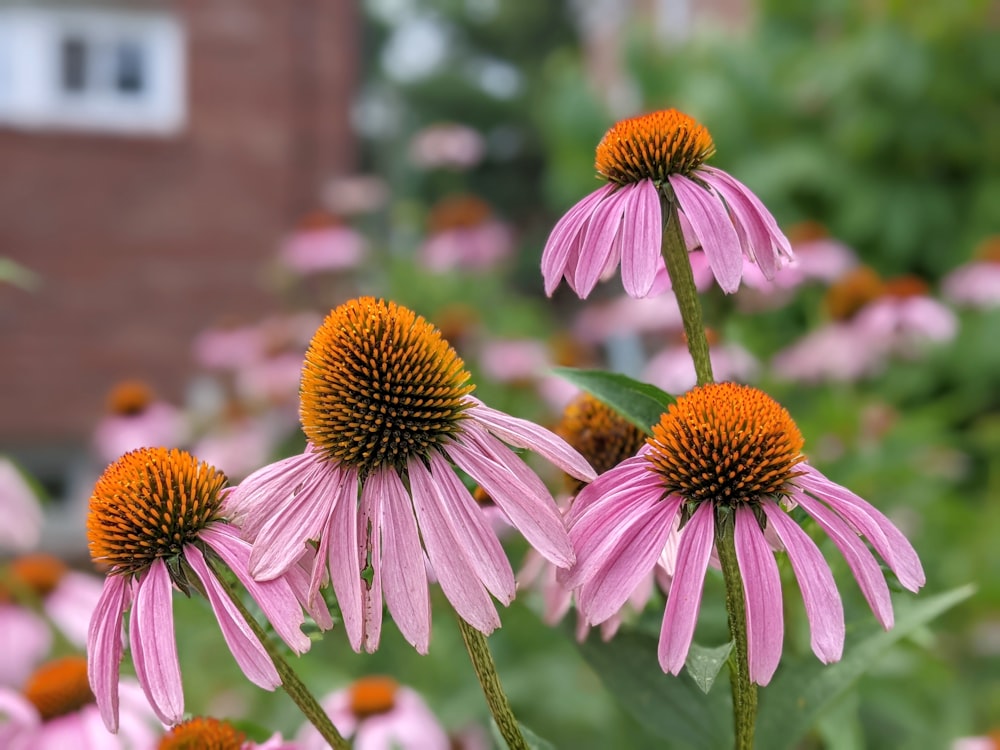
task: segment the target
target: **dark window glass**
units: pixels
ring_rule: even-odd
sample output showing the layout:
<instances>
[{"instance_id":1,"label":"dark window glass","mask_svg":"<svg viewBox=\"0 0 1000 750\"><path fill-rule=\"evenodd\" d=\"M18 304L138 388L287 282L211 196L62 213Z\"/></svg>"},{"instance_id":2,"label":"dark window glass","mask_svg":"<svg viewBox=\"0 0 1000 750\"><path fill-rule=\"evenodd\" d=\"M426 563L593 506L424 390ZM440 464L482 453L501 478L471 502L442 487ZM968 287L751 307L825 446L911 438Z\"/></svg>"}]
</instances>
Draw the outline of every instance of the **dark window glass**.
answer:
<instances>
[{"instance_id":1,"label":"dark window glass","mask_svg":"<svg viewBox=\"0 0 1000 750\"><path fill-rule=\"evenodd\" d=\"M82 92L87 86L88 46L83 38L71 36L62 39L61 50L61 87L68 92Z\"/></svg>"},{"instance_id":2,"label":"dark window glass","mask_svg":"<svg viewBox=\"0 0 1000 750\"><path fill-rule=\"evenodd\" d=\"M117 91L127 94L137 94L143 92L147 86L147 61L142 47L134 42L124 41L117 44L115 48L115 77L114 84Z\"/></svg>"}]
</instances>

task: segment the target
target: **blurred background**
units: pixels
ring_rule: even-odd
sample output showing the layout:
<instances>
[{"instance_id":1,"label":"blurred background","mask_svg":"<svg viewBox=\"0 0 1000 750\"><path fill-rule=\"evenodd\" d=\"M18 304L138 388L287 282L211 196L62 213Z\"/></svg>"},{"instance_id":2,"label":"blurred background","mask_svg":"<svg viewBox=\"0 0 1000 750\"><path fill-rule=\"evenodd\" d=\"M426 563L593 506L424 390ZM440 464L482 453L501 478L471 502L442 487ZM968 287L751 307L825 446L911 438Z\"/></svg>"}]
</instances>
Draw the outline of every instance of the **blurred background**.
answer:
<instances>
[{"instance_id":1,"label":"blurred background","mask_svg":"<svg viewBox=\"0 0 1000 750\"><path fill-rule=\"evenodd\" d=\"M953 739L1000 729L1000 305L1000 9L988 0L935 1L572 0L169 0L0 2L0 448L44 500L46 521L37 548L87 567L83 519L93 480L123 450L149 443L184 446L238 479L267 462L299 450L295 393L302 352L329 307L362 293L390 297L433 320L465 358L484 401L553 426L573 391L549 374L555 364L610 368L680 392L692 385L670 296L646 302L627 301L613 278L584 303L563 288L545 299L538 264L549 231L564 211L595 188L594 147L614 120L674 106L705 123L718 147L712 163L749 185L771 210L799 252L800 263L769 283L748 271L740 292L727 298L706 279L705 301L720 377L761 384L787 406L802 428L812 463L888 512L914 542L928 570L928 591L977 582L977 596L881 662L858 695L840 704L809 741L816 747L946 748ZM525 723L562 746L641 747L650 739L589 671L565 632L540 624L530 593L513 604L495 641ZM356 657L334 636L323 642L336 666L310 676L334 682L381 668L419 687L450 727L483 713L464 662L453 656L458 632L439 614L430 657L416 657L399 639L372 657ZM237 679L227 665L217 677L189 688L192 701L209 707ZM200 628L181 651L193 665L219 644L210 628ZM837 576L848 598L861 599L841 560ZM236 714L258 698L249 693L225 705ZM184 602L192 622L208 623L197 602ZM264 715L288 725L287 706Z\"/></svg>"}]
</instances>

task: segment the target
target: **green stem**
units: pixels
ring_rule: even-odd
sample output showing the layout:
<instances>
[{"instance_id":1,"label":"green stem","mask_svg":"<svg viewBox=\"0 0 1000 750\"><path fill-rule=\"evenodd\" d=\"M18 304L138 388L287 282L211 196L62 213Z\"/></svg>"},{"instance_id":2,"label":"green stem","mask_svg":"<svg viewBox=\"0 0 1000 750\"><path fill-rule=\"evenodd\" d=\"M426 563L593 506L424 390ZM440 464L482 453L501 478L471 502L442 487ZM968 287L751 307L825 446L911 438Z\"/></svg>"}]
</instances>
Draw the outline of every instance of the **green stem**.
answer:
<instances>
[{"instance_id":1,"label":"green stem","mask_svg":"<svg viewBox=\"0 0 1000 750\"><path fill-rule=\"evenodd\" d=\"M499 681L494 662L485 636L458 616L459 627L467 650L487 701L488 706L500 733L510 750L530 750Z\"/></svg>"},{"instance_id":2,"label":"green stem","mask_svg":"<svg viewBox=\"0 0 1000 750\"><path fill-rule=\"evenodd\" d=\"M729 659L729 667L734 711L735 749L740 750L752 750L757 707L757 687L749 680L747 624L743 583L735 549L735 518L732 511L716 512L716 548L721 565L726 589L726 603L730 633L734 643L734 648Z\"/></svg>"},{"instance_id":3,"label":"green stem","mask_svg":"<svg viewBox=\"0 0 1000 750\"><path fill-rule=\"evenodd\" d=\"M210 553L207 558L219 582L266 651L272 660L281 679L281 686L307 719L319 732L325 741L335 750L349 750L351 744L339 733L326 712L282 655L270 637L246 608L234 586L229 582L227 565ZM195 575L192 580L198 580Z\"/></svg>"},{"instance_id":4,"label":"green stem","mask_svg":"<svg viewBox=\"0 0 1000 750\"><path fill-rule=\"evenodd\" d=\"M702 310L690 263L688 251L680 226L675 200L661 193L661 202L664 224L661 250L682 317L688 348L693 360L698 385L713 383L713 375L708 342L703 321Z\"/></svg>"}]
</instances>

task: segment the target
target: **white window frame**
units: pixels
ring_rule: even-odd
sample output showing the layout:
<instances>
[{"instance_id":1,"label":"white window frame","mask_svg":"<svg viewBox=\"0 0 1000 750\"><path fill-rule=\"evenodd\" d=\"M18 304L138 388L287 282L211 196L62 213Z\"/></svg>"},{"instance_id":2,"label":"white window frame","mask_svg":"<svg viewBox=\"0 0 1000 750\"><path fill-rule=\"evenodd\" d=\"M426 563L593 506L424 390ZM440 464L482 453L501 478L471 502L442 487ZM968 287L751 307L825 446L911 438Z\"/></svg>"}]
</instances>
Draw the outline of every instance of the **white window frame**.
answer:
<instances>
[{"instance_id":1,"label":"white window frame","mask_svg":"<svg viewBox=\"0 0 1000 750\"><path fill-rule=\"evenodd\" d=\"M172 135L183 129L187 113L187 90L184 28L173 15L161 12L143 12L98 8L73 8L15 7L0 8L0 124L16 128L74 130L129 134ZM139 92L119 92L111 88L86 88L79 92L67 91L62 84L62 64L63 44L67 38L81 38L88 46L113 45L121 41L136 42L143 51L144 87Z\"/></svg>"}]
</instances>

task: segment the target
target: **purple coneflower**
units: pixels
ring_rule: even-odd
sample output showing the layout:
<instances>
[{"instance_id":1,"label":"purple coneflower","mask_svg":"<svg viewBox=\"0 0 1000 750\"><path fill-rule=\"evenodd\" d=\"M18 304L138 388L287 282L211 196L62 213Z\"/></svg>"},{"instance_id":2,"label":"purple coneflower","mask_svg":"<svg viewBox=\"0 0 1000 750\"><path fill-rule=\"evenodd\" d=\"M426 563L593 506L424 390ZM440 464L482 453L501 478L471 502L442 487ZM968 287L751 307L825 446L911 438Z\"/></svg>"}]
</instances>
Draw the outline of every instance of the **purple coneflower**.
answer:
<instances>
[{"instance_id":1,"label":"purple coneflower","mask_svg":"<svg viewBox=\"0 0 1000 750\"><path fill-rule=\"evenodd\" d=\"M298 743L284 740L281 735L276 733L262 743L249 740L244 732L229 722L212 717L197 716L172 727L160 740L156 750L189 750L193 748L203 748L207 750L301 750Z\"/></svg>"},{"instance_id":2,"label":"purple coneflower","mask_svg":"<svg viewBox=\"0 0 1000 750\"><path fill-rule=\"evenodd\" d=\"M564 470L587 481L594 476L586 461L555 435L527 421L490 409L470 395L473 388L461 359L431 324L404 307L367 297L349 301L333 310L313 337L302 371L300 418L309 443L304 453L267 466L244 480L227 499L227 506L238 518L246 537L254 541L250 572L261 581L281 575L301 558L310 540L318 540L312 585L315 592L328 570L352 648L377 649L382 624L382 597L405 638L421 652L428 650L430 613L424 550L446 597L469 624L487 634L500 625L490 594L506 605L515 597L515 578L501 545L454 467L461 469L487 493L534 548L559 567L569 567L575 556L550 491L507 444L537 451Z\"/></svg>"},{"instance_id":3,"label":"purple coneflower","mask_svg":"<svg viewBox=\"0 0 1000 750\"><path fill-rule=\"evenodd\" d=\"M282 684L272 660L240 614L213 570L211 559L215 556L229 567L263 611L281 637L297 653L308 651L310 640L299 628L304 619L295 590L286 578L258 583L247 571L251 548L222 517L220 508L227 479L223 473L183 451L160 448L144 448L128 453L109 466L97 481L90 503L87 527L91 554L95 562L109 566L103 592L91 620L88 639L89 679L104 721L110 731L117 731L119 667L123 649L122 624L125 612L130 609L128 634L137 678L159 719L169 726L180 721L185 709L173 624L172 583L185 592L196 589L207 597L230 649L247 678L267 690Z\"/></svg>"},{"instance_id":4,"label":"purple coneflower","mask_svg":"<svg viewBox=\"0 0 1000 750\"><path fill-rule=\"evenodd\" d=\"M758 198L747 187L725 172L703 164L716 150L706 127L673 108L619 121L605 135L596 149L596 171L609 183L582 200L567 212L555 226L541 255L546 294L551 295L563 277L581 298L587 297L599 279L612 272L620 263L624 288L631 297L647 297L663 264L661 253L665 206L673 202L684 215L722 290L730 294L739 287L745 258L758 265L769 280L784 260L793 257L789 242Z\"/></svg>"},{"instance_id":5,"label":"purple coneflower","mask_svg":"<svg viewBox=\"0 0 1000 750\"><path fill-rule=\"evenodd\" d=\"M353 740L353 746L370 750L448 750L452 747L448 735L421 696L413 689L400 685L390 677L374 675L357 680L347 688L333 692L322 700L322 705L336 727L344 736ZM308 723L299 733L297 739L300 750L323 750L329 746Z\"/></svg>"},{"instance_id":6,"label":"purple coneflower","mask_svg":"<svg viewBox=\"0 0 1000 750\"><path fill-rule=\"evenodd\" d=\"M734 523L736 552L744 584L750 680L767 685L780 659L783 636L781 589L776 560L764 532L765 525L784 546L803 595L814 653L826 664L841 658L845 630L841 600L830 570L816 545L781 505L799 505L827 533L845 557L878 621L888 629L894 622L888 587L877 561L861 536L865 537L905 588L915 592L925 582L918 556L900 531L876 508L808 465L800 452L804 439L786 410L763 392L748 386L726 383L697 387L671 405L638 455L604 474L580 492L567 518L578 560L562 583L577 590L578 607L590 623L597 624L616 613L636 584L655 565L678 516L682 522L674 576L663 619L658 655L663 670L677 675L684 665L697 619L705 575L719 523Z\"/></svg>"}]
</instances>

